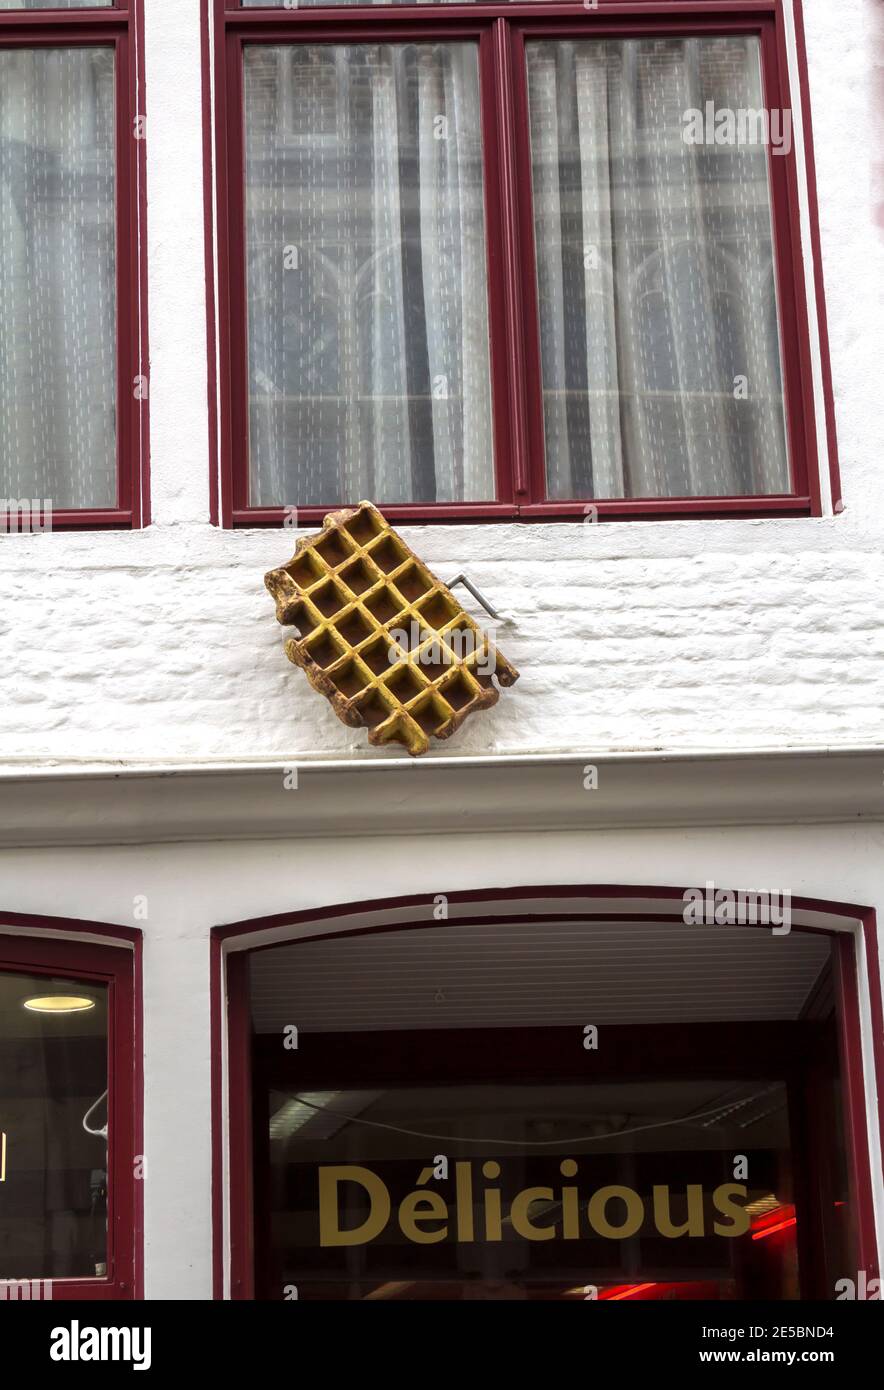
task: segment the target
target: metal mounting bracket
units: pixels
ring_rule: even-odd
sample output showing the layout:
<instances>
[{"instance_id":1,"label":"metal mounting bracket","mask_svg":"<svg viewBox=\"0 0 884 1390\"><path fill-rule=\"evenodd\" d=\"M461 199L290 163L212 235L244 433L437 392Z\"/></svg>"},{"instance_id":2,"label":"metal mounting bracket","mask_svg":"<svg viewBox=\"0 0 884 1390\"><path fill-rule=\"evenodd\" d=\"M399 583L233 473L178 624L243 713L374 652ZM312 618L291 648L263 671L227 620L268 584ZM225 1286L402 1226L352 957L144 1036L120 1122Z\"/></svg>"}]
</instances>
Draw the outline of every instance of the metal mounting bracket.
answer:
<instances>
[{"instance_id":1,"label":"metal mounting bracket","mask_svg":"<svg viewBox=\"0 0 884 1390\"><path fill-rule=\"evenodd\" d=\"M504 622L508 620L507 615L498 611L471 580L465 572L461 571L452 579L447 582L447 588L452 589L461 583L467 589L486 612L495 620L499 622Z\"/></svg>"}]
</instances>

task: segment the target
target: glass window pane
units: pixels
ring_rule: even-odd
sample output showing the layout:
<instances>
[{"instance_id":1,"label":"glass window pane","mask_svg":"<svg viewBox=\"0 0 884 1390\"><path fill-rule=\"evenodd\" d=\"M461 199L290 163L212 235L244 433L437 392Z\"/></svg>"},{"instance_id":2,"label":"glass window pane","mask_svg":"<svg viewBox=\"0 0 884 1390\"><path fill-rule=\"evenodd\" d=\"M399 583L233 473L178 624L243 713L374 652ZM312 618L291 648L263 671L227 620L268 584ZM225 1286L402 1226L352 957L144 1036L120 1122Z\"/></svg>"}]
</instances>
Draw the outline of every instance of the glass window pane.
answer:
<instances>
[{"instance_id":1,"label":"glass window pane","mask_svg":"<svg viewBox=\"0 0 884 1390\"><path fill-rule=\"evenodd\" d=\"M688 143L698 132L688 113L714 111L760 113L763 107L758 40L753 37L528 43L534 205L548 490L550 498L660 497L765 494L789 492L766 148L750 141L753 125L734 126L747 137L724 143Z\"/></svg>"},{"instance_id":2,"label":"glass window pane","mask_svg":"<svg viewBox=\"0 0 884 1390\"><path fill-rule=\"evenodd\" d=\"M318 6L331 7L361 5L422 4L471 3L478 2L478 0L297 0L297 4L286 5L285 0L240 0L241 6L245 8L308 8Z\"/></svg>"},{"instance_id":3,"label":"glass window pane","mask_svg":"<svg viewBox=\"0 0 884 1390\"><path fill-rule=\"evenodd\" d=\"M0 49L0 494L7 498L50 499L54 508L116 505L116 425L114 53L105 47Z\"/></svg>"},{"instance_id":4,"label":"glass window pane","mask_svg":"<svg viewBox=\"0 0 884 1390\"><path fill-rule=\"evenodd\" d=\"M788 908L774 894L760 913L732 898L731 924L560 921L524 916L508 924L436 924L432 928L318 937L253 952L249 958L251 1095L256 1128L253 1165L257 1289L259 1298L311 1300L574 1300L593 1284L602 1300L622 1297L728 1301L833 1298L844 1270L856 1270L856 1204L845 1147L832 938L798 930L774 935ZM283 1046L297 1018L298 1047Z\"/></svg>"},{"instance_id":5,"label":"glass window pane","mask_svg":"<svg viewBox=\"0 0 884 1390\"><path fill-rule=\"evenodd\" d=\"M247 46L245 54L246 230L251 503L259 505L353 502L365 496L382 503L484 500L494 496L482 159L477 47L471 43Z\"/></svg>"},{"instance_id":6,"label":"glass window pane","mask_svg":"<svg viewBox=\"0 0 884 1390\"><path fill-rule=\"evenodd\" d=\"M0 972L0 1279L33 1280L105 1276L107 1272L107 988L104 984L40 975Z\"/></svg>"},{"instance_id":7,"label":"glass window pane","mask_svg":"<svg viewBox=\"0 0 884 1390\"><path fill-rule=\"evenodd\" d=\"M0 10L31 10L99 8L105 8L112 7L114 0L0 0Z\"/></svg>"}]
</instances>

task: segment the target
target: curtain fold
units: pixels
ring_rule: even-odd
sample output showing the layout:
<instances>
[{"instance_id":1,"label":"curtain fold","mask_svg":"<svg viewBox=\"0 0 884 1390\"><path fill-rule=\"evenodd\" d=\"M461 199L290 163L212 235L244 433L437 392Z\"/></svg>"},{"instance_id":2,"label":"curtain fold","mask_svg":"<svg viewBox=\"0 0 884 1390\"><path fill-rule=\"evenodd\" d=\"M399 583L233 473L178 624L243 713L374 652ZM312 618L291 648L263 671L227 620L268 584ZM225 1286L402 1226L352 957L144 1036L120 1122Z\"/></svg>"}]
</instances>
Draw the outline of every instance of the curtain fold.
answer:
<instances>
[{"instance_id":1,"label":"curtain fold","mask_svg":"<svg viewBox=\"0 0 884 1390\"><path fill-rule=\"evenodd\" d=\"M65 10L85 8L105 8L113 6L114 0L0 0L0 12L12 10L39 10L54 9Z\"/></svg>"},{"instance_id":2,"label":"curtain fold","mask_svg":"<svg viewBox=\"0 0 884 1390\"><path fill-rule=\"evenodd\" d=\"M258 506L350 502L367 495L380 503L485 500L494 497L484 207L477 50L473 43L367 44L247 46L245 60L246 215L251 502Z\"/></svg>"},{"instance_id":3,"label":"curtain fold","mask_svg":"<svg viewBox=\"0 0 884 1390\"><path fill-rule=\"evenodd\" d=\"M787 492L790 484L786 452L766 152L761 145L694 145L684 142L685 113L712 101L717 109L759 109L763 106L757 40L752 36L708 39L528 41L528 65L547 478L549 497L666 497Z\"/></svg>"},{"instance_id":4,"label":"curtain fold","mask_svg":"<svg viewBox=\"0 0 884 1390\"><path fill-rule=\"evenodd\" d=\"M0 49L0 495L8 499L50 499L54 509L116 506L116 363L114 57L111 47Z\"/></svg>"}]
</instances>

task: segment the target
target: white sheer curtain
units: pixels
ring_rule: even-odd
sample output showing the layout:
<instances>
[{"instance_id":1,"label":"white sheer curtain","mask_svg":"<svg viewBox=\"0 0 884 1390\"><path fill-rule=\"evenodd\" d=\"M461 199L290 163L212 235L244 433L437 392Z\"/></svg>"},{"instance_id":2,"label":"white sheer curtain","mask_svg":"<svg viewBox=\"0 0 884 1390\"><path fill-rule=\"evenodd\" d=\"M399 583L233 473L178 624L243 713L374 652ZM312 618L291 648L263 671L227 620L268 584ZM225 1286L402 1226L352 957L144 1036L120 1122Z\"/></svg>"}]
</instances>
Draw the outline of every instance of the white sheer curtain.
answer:
<instances>
[{"instance_id":1,"label":"white sheer curtain","mask_svg":"<svg viewBox=\"0 0 884 1390\"><path fill-rule=\"evenodd\" d=\"M9 10L28 10L98 8L109 7L113 6L113 0L0 0L0 11Z\"/></svg>"},{"instance_id":2,"label":"white sheer curtain","mask_svg":"<svg viewBox=\"0 0 884 1390\"><path fill-rule=\"evenodd\" d=\"M116 420L114 58L111 47L0 48L0 496L9 499L50 499L54 508L116 505Z\"/></svg>"},{"instance_id":3,"label":"white sheer curtain","mask_svg":"<svg viewBox=\"0 0 884 1390\"><path fill-rule=\"evenodd\" d=\"M689 145L683 139L685 111L694 108L760 109L763 105L757 39L730 38L528 43L528 64L548 492L552 498L732 495L789 491L774 280L766 153L762 145Z\"/></svg>"},{"instance_id":4,"label":"white sheer curtain","mask_svg":"<svg viewBox=\"0 0 884 1390\"><path fill-rule=\"evenodd\" d=\"M369 497L381 502L484 500L494 496L484 213L477 51L473 43L367 44L353 45L248 45L245 60L246 226L251 501L256 505L331 503Z\"/></svg>"},{"instance_id":5,"label":"white sheer curtain","mask_svg":"<svg viewBox=\"0 0 884 1390\"><path fill-rule=\"evenodd\" d=\"M332 5L338 7L369 4L373 5L386 6L398 4L431 4L464 3L464 0L298 0L298 8L308 8L318 6ZM241 0L242 8L265 8L269 5L282 5L286 0ZM470 4L470 0L465 1Z\"/></svg>"}]
</instances>

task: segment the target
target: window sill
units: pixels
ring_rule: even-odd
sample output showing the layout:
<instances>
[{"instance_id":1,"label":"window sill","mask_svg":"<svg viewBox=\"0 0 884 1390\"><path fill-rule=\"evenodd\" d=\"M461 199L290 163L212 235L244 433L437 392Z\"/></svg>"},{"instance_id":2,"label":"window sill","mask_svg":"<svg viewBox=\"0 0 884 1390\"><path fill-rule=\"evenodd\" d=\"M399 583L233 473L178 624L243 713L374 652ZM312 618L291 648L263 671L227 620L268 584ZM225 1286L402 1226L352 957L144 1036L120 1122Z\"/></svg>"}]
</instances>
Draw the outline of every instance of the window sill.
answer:
<instances>
[{"instance_id":1,"label":"window sill","mask_svg":"<svg viewBox=\"0 0 884 1390\"><path fill-rule=\"evenodd\" d=\"M606 499L579 501L552 501L516 504L505 503L469 504L447 503L432 505L377 503L391 524L444 524L468 522L547 522L584 520L594 515L598 521L683 519L819 515L809 496L777 495L712 498L630 499ZM232 527L281 527L293 512L293 508L234 508L232 515ZM297 507L297 526L320 524L328 512L355 505L361 498L347 503Z\"/></svg>"},{"instance_id":2,"label":"window sill","mask_svg":"<svg viewBox=\"0 0 884 1390\"><path fill-rule=\"evenodd\" d=\"M41 520L32 527L21 522L27 520L16 515L11 517L9 513L0 513L0 535L29 534L38 534L43 531L115 529L126 530L135 529L137 524L132 510L108 509L53 509L50 523L44 527Z\"/></svg>"}]
</instances>

